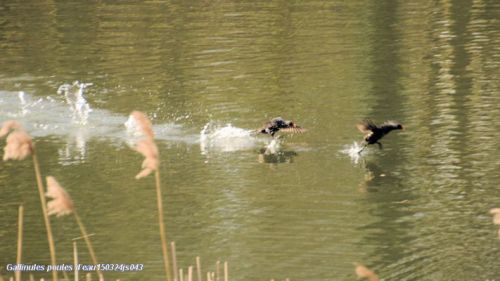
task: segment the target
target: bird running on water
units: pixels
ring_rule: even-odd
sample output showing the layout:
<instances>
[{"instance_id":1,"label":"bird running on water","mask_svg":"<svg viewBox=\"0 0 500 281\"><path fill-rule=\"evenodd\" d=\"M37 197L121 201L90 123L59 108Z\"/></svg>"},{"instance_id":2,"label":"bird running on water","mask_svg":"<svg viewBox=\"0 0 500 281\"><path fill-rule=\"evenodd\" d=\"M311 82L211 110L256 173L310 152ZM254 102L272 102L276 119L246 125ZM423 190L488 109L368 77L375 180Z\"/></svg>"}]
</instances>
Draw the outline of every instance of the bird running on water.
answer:
<instances>
[{"instance_id":1,"label":"bird running on water","mask_svg":"<svg viewBox=\"0 0 500 281\"><path fill-rule=\"evenodd\" d=\"M275 134L279 131L286 133L301 133L306 131L307 130L297 125L292 121L284 120L283 118L279 117L278 117L271 120L265 124L263 128L258 131L260 133L264 134L268 134L274 137Z\"/></svg>"},{"instance_id":2,"label":"bird running on water","mask_svg":"<svg viewBox=\"0 0 500 281\"><path fill-rule=\"evenodd\" d=\"M379 148L382 149L382 145L379 141L380 139L393 130L400 130L404 127L399 123L392 121L385 121L382 125L378 126L372 121L367 119L356 125L356 126L361 132L365 134L364 138L365 144L361 150L357 153L361 153L369 144L378 144Z\"/></svg>"}]
</instances>

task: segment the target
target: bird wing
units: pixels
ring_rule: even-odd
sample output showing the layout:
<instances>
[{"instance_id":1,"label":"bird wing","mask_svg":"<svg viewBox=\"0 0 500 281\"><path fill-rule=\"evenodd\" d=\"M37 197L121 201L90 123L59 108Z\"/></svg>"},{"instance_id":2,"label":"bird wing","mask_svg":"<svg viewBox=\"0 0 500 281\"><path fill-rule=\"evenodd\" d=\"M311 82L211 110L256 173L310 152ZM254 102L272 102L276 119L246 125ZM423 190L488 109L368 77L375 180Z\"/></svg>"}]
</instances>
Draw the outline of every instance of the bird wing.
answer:
<instances>
[{"instance_id":1,"label":"bird wing","mask_svg":"<svg viewBox=\"0 0 500 281\"><path fill-rule=\"evenodd\" d=\"M265 125L264 123L262 127L256 130L259 133L264 133L264 131L272 126L272 122L269 121L265 123Z\"/></svg>"},{"instance_id":2,"label":"bird wing","mask_svg":"<svg viewBox=\"0 0 500 281\"><path fill-rule=\"evenodd\" d=\"M370 134L374 131L373 130L377 128L377 127L374 122L369 119L366 119L356 125L357 129L361 132L365 134Z\"/></svg>"},{"instance_id":3,"label":"bird wing","mask_svg":"<svg viewBox=\"0 0 500 281\"><path fill-rule=\"evenodd\" d=\"M399 125L400 126L401 126L398 122L392 121L385 121L379 128L385 132L392 131L390 130L397 129Z\"/></svg>"},{"instance_id":4,"label":"bird wing","mask_svg":"<svg viewBox=\"0 0 500 281\"><path fill-rule=\"evenodd\" d=\"M293 127L292 127L280 129L280 132L287 133L303 133L307 131L307 129L297 126Z\"/></svg>"}]
</instances>

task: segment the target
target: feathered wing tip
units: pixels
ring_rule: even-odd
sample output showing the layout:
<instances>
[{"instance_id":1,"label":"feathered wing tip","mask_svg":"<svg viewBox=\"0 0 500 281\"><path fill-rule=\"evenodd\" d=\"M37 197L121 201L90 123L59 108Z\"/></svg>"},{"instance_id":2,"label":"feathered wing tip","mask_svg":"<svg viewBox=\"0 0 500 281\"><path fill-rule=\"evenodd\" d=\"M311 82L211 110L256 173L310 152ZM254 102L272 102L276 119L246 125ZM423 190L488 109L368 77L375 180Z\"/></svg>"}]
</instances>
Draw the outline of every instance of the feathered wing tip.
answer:
<instances>
[{"instance_id":1,"label":"feathered wing tip","mask_svg":"<svg viewBox=\"0 0 500 281\"><path fill-rule=\"evenodd\" d=\"M16 129L17 130L22 130L22 126L16 121L14 120L8 120L4 122L3 122L2 126L0 130L0 138L5 136L6 135L12 130Z\"/></svg>"},{"instance_id":2,"label":"feathered wing tip","mask_svg":"<svg viewBox=\"0 0 500 281\"><path fill-rule=\"evenodd\" d=\"M73 202L70 197L68 193L61 187L53 176L46 177L47 185L47 191L46 196L53 199L47 203L48 215L52 215L54 214L58 217L65 215L70 214L74 211L74 207Z\"/></svg>"},{"instance_id":3,"label":"feathered wing tip","mask_svg":"<svg viewBox=\"0 0 500 281\"><path fill-rule=\"evenodd\" d=\"M143 113L139 111L132 111L131 115L136 121L139 126L142 133L146 136L151 139L154 139L154 133L152 127L152 125L148 117Z\"/></svg>"},{"instance_id":4,"label":"feathered wing tip","mask_svg":"<svg viewBox=\"0 0 500 281\"><path fill-rule=\"evenodd\" d=\"M134 178L139 179L147 176L158 169L160 163L159 158L159 154L158 149L156 145L152 139L144 139L137 142L135 149L138 152L142 154L145 158L142 164L142 170Z\"/></svg>"},{"instance_id":5,"label":"feathered wing tip","mask_svg":"<svg viewBox=\"0 0 500 281\"><path fill-rule=\"evenodd\" d=\"M370 119L365 119L357 124L356 125L357 129L361 132L365 134L371 133L373 129L377 128L376 124Z\"/></svg>"},{"instance_id":6,"label":"feathered wing tip","mask_svg":"<svg viewBox=\"0 0 500 281\"><path fill-rule=\"evenodd\" d=\"M396 121L388 120L389 121L385 121L381 126L382 127L389 127L397 129L403 129L403 128L402 124Z\"/></svg>"},{"instance_id":7,"label":"feathered wing tip","mask_svg":"<svg viewBox=\"0 0 500 281\"><path fill-rule=\"evenodd\" d=\"M376 274L371 270L364 266L360 264L355 264L356 266L355 271L358 278L366 278L370 281L378 281L380 280L377 274Z\"/></svg>"},{"instance_id":8,"label":"feathered wing tip","mask_svg":"<svg viewBox=\"0 0 500 281\"><path fill-rule=\"evenodd\" d=\"M31 137L27 133L23 131L14 131L8 135L6 141L6 145L4 148L4 153L3 160L6 161L10 159L15 160L22 160L33 153L33 145Z\"/></svg>"},{"instance_id":9,"label":"feathered wing tip","mask_svg":"<svg viewBox=\"0 0 500 281\"><path fill-rule=\"evenodd\" d=\"M307 129L297 126L295 127L293 127L280 129L280 132L287 133L303 133L308 131Z\"/></svg>"}]
</instances>

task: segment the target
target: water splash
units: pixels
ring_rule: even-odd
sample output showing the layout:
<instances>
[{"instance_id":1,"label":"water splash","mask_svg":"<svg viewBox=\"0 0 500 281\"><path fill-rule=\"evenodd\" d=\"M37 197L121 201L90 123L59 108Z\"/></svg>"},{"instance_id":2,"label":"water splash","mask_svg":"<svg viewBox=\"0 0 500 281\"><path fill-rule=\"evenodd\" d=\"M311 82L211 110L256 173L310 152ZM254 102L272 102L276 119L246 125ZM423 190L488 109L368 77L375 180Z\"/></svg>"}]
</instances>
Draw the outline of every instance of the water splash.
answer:
<instances>
[{"instance_id":1,"label":"water splash","mask_svg":"<svg viewBox=\"0 0 500 281\"><path fill-rule=\"evenodd\" d=\"M269 155L270 154L276 154L280 152L281 147L281 143L280 139L274 138L273 138L270 143L266 146L264 153L265 154Z\"/></svg>"},{"instance_id":2,"label":"water splash","mask_svg":"<svg viewBox=\"0 0 500 281\"><path fill-rule=\"evenodd\" d=\"M79 81L75 81L72 85L68 84L64 84L59 87L57 91L58 94L62 94L66 97L66 101L73 113L73 120L77 123L85 126L88 122L89 114L92 110L83 95L86 88L93 85L92 83L80 83Z\"/></svg>"},{"instance_id":3,"label":"water splash","mask_svg":"<svg viewBox=\"0 0 500 281\"><path fill-rule=\"evenodd\" d=\"M340 152L349 156L354 164L358 164L359 162L362 158L367 152L368 151L364 150L361 152L359 152L363 149L364 145L361 145L357 142L353 142L353 144L351 145L345 146Z\"/></svg>"},{"instance_id":4,"label":"water splash","mask_svg":"<svg viewBox=\"0 0 500 281\"><path fill-rule=\"evenodd\" d=\"M258 144L263 141L258 139L254 131L235 127L230 124L221 127L209 121L203 128L200 133L200 149L202 154L205 154L212 149L225 152L229 152L252 149L258 146Z\"/></svg>"}]
</instances>

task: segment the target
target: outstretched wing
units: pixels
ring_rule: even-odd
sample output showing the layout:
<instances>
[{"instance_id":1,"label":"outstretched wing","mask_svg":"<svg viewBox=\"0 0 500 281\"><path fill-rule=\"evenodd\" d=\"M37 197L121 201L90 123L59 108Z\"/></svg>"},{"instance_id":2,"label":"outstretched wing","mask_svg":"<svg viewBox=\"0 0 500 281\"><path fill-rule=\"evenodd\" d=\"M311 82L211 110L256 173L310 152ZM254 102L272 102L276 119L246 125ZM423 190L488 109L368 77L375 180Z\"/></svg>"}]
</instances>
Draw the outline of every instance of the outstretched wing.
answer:
<instances>
[{"instance_id":1,"label":"outstretched wing","mask_svg":"<svg viewBox=\"0 0 500 281\"><path fill-rule=\"evenodd\" d=\"M398 129L402 129L402 125L400 123L393 121L385 121L380 127L380 129L384 131L384 132L388 132L392 130Z\"/></svg>"},{"instance_id":2,"label":"outstretched wing","mask_svg":"<svg viewBox=\"0 0 500 281\"><path fill-rule=\"evenodd\" d=\"M356 125L359 131L365 134L371 134L377 127L375 123L371 120L370 119L366 119Z\"/></svg>"},{"instance_id":3,"label":"outstretched wing","mask_svg":"<svg viewBox=\"0 0 500 281\"><path fill-rule=\"evenodd\" d=\"M294 127L284 128L280 130L280 132L287 133L303 133L307 131L307 129L297 126Z\"/></svg>"}]
</instances>

